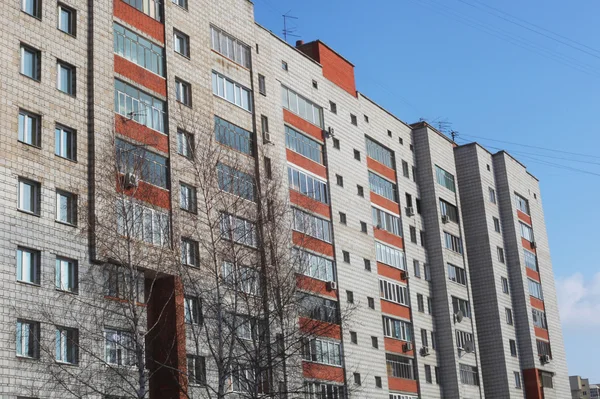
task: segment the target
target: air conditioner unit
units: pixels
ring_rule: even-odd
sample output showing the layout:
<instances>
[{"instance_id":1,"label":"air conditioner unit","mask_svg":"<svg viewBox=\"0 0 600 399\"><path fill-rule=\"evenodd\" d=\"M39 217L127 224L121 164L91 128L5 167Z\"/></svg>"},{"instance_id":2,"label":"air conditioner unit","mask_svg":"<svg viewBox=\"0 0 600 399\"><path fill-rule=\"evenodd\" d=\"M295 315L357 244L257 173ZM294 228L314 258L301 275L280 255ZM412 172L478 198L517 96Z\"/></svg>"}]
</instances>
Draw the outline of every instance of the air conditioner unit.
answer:
<instances>
[{"instance_id":1,"label":"air conditioner unit","mask_svg":"<svg viewBox=\"0 0 600 399\"><path fill-rule=\"evenodd\" d=\"M333 291L337 290L337 283L334 281L328 281L326 287L328 291Z\"/></svg>"},{"instance_id":2,"label":"air conditioner unit","mask_svg":"<svg viewBox=\"0 0 600 399\"><path fill-rule=\"evenodd\" d=\"M532 249L535 249L537 246L535 242L536 241L532 241L530 244Z\"/></svg>"},{"instance_id":3,"label":"air conditioner unit","mask_svg":"<svg viewBox=\"0 0 600 399\"><path fill-rule=\"evenodd\" d=\"M405 280L409 278L409 274L408 271L402 270L401 269L400 275L402 280Z\"/></svg>"},{"instance_id":4,"label":"air conditioner unit","mask_svg":"<svg viewBox=\"0 0 600 399\"><path fill-rule=\"evenodd\" d=\"M263 142L264 144L268 144L272 142L271 140L270 133L268 132L263 132Z\"/></svg>"},{"instance_id":5,"label":"air conditioner unit","mask_svg":"<svg viewBox=\"0 0 600 399\"><path fill-rule=\"evenodd\" d=\"M406 207L405 209L407 217L408 216L413 216L414 214L414 208L412 207Z\"/></svg>"},{"instance_id":6,"label":"air conditioner unit","mask_svg":"<svg viewBox=\"0 0 600 399\"><path fill-rule=\"evenodd\" d=\"M408 352L413 350L413 347L411 342L406 342L403 346L403 350L404 352Z\"/></svg>"},{"instance_id":7,"label":"air conditioner unit","mask_svg":"<svg viewBox=\"0 0 600 399\"><path fill-rule=\"evenodd\" d=\"M124 187L127 189L133 188L138 186L138 176L133 173L126 173L123 180L124 184Z\"/></svg>"},{"instance_id":8,"label":"air conditioner unit","mask_svg":"<svg viewBox=\"0 0 600 399\"><path fill-rule=\"evenodd\" d=\"M446 215L442 215L442 218L441 216L442 223L446 224L447 223L450 221L449 217Z\"/></svg>"},{"instance_id":9,"label":"air conditioner unit","mask_svg":"<svg viewBox=\"0 0 600 399\"><path fill-rule=\"evenodd\" d=\"M334 128L330 127L329 128L325 130L324 128L323 133L323 134L326 139L331 138L329 137L334 137Z\"/></svg>"},{"instance_id":10,"label":"air conditioner unit","mask_svg":"<svg viewBox=\"0 0 600 399\"><path fill-rule=\"evenodd\" d=\"M542 364L546 364L550 362L550 358L549 355L541 355L540 358L540 360Z\"/></svg>"},{"instance_id":11,"label":"air conditioner unit","mask_svg":"<svg viewBox=\"0 0 600 399\"><path fill-rule=\"evenodd\" d=\"M420 352L422 356L428 356L430 354L429 347L426 346L421 348Z\"/></svg>"}]
</instances>

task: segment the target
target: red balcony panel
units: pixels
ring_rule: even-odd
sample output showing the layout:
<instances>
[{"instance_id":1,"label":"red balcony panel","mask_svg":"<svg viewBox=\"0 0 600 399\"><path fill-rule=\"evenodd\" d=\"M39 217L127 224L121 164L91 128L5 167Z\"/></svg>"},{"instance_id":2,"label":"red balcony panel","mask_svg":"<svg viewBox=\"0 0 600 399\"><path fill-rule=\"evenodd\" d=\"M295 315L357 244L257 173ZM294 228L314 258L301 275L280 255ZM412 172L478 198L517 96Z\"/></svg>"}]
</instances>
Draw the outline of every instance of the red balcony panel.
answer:
<instances>
[{"instance_id":1,"label":"red balcony panel","mask_svg":"<svg viewBox=\"0 0 600 399\"><path fill-rule=\"evenodd\" d=\"M394 391L401 391L405 392L418 393L417 380L412 380L388 376L388 382L389 390Z\"/></svg>"},{"instance_id":2,"label":"red balcony panel","mask_svg":"<svg viewBox=\"0 0 600 399\"><path fill-rule=\"evenodd\" d=\"M344 369L340 367L308 362L303 361L303 377L310 379L314 379L326 381L330 381L340 383L344 383Z\"/></svg>"},{"instance_id":3,"label":"red balcony panel","mask_svg":"<svg viewBox=\"0 0 600 399\"><path fill-rule=\"evenodd\" d=\"M390 279L406 283L407 281L408 280L402 278L403 271L401 270L379 262L377 262L378 274L382 276L386 277Z\"/></svg>"},{"instance_id":4,"label":"red balcony panel","mask_svg":"<svg viewBox=\"0 0 600 399\"><path fill-rule=\"evenodd\" d=\"M321 128L303 119L299 116L291 112L286 109L283 109L284 119L285 122L300 130L304 133L322 142L324 141L323 132Z\"/></svg>"},{"instance_id":5,"label":"red balcony panel","mask_svg":"<svg viewBox=\"0 0 600 399\"><path fill-rule=\"evenodd\" d=\"M393 234L385 230L374 227L374 237L379 240L385 243L392 245L401 249L403 249L403 238Z\"/></svg>"},{"instance_id":6,"label":"red balcony panel","mask_svg":"<svg viewBox=\"0 0 600 399\"><path fill-rule=\"evenodd\" d=\"M294 190L290 189L289 191L290 195L290 202L299 206L309 211L320 215L325 217L329 219L331 215L330 214L330 208L329 206L304 195Z\"/></svg>"},{"instance_id":7,"label":"red balcony panel","mask_svg":"<svg viewBox=\"0 0 600 399\"><path fill-rule=\"evenodd\" d=\"M525 239L526 238L521 238L522 240L522 246L526 249L534 253L536 253L536 249L532 246L531 242Z\"/></svg>"},{"instance_id":8,"label":"red balcony panel","mask_svg":"<svg viewBox=\"0 0 600 399\"><path fill-rule=\"evenodd\" d=\"M399 206L397 203L377 194L371 191L370 194L370 199L372 203L377 205L385 209L386 209L395 214L400 214L400 211Z\"/></svg>"},{"instance_id":9,"label":"red balcony panel","mask_svg":"<svg viewBox=\"0 0 600 399\"><path fill-rule=\"evenodd\" d=\"M526 268L526 275L533 280L540 282L540 278L539 273L527 267Z\"/></svg>"},{"instance_id":10,"label":"red balcony panel","mask_svg":"<svg viewBox=\"0 0 600 399\"><path fill-rule=\"evenodd\" d=\"M124 190L122 182L119 180L123 178L123 174L119 174L117 178L116 187L117 192L123 192L127 195L137 199L162 208L167 209L171 209L171 199L169 190L164 189L145 182L140 180L138 184L138 187Z\"/></svg>"},{"instance_id":11,"label":"red balcony panel","mask_svg":"<svg viewBox=\"0 0 600 399\"><path fill-rule=\"evenodd\" d=\"M333 298L337 298L337 291L333 290L327 290L327 283L323 281L303 275L297 275L296 277L297 287L302 290L308 291L324 296L328 296Z\"/></svg>"},{"instance_id":12,"label":"red balcony panel","mask_svg":"<svg viewBox=\"0 0 600 399\"><path fill-rule=\"evenodd\" d=\"M543 301L532 296L530 296L530 300L531 306L539 310L544 311L545 311L544 301L543 303Z\"/></svg>"},{"instance_id":13,"label":"red balcony panel","mask_svg":"<svg viewBox=\"0 0 600 399\"><path fill-rule=\"evenodd\" d=\"M332 257L334 256L333 246L328 243L309 236L305 234L299 232L293 231L292 236L294 244L301 247Z\"/></svg>"},{"instance_id":14,"label":"red balcony panel","mask_svg":"<svg viewBox=\"0 0 600 399\"><path fill-rule=\"evenodd\" d=\"M153 147L165 153L169 153L169 147L168 136L166 135L151 129L119 114L115 114L115 128L116 132L139 142Z\"/></svg>"},{"instance_id":15,"label":"red balcony panel","mask_svg":"<svg viewBox=\"0 0 600 399\"><path fill-rule=\"evenodd\" d=\"M524 222L530 225L532 224L532 222L531 217L520 210L517 210L517 214L519 219Z\"/></svg>"},{"instance_id":16,"label":"red balcony panel","mask_svg":"<svg viewBox=\"0 0 600 399\"><path fill-rule=\"evenodd\" d=\"M367 167L377 173L389 179L394 182L396 182L396 175L395 170L367 156Z\"/></svg>"},{"instance_id":17,"label":"red balcony panel","mask_svg":"<svg viewBox=\"0 0 600 399\"><path fill-rule=\"evenodd\" d=\"M410 308L399 304L387 301L388 300L381 299L381 312L386 314L391 315L408 320L410 320Z\"/></svg>"},{"instance_id":18,"label":"red balcony panel","mask_svg":"<svg viewBox=\"0 0 600 399\"><path fill-rule=\"evenodd\" d=\"M404 355L408 357L414 357L414 349L407 352L404 351L404 345L408 342L388 337L384 337L384 346L386 351L392 352Z\"/></svg>"},{"instance_id":19,"label":"red balcony panel","mask_svg":"<svg viewBox=\"0 0 600 399\"><path fill-rule=\"evenodd\" d=\"M527 369L522 371L523 377L524 387L527 399L544 399L544 394L539 375L539 370L534 368L532 369Z\"/></svg>"},{"instance_id":20,"label":"red balcony panel","mask_svg":"<svg viewBox=\"0 0 600 399\"><path fill-rule=\"evenodd\" d=\"M163 43L165 42L165 33L163 24L121 0L113 0L113 11L115 16L125 22Z\"/></svg>"},{"instance_id":21,"label":"red balcony panel","mask_svg":"<svg viewBox=\"0 0 600 399\"><path fill-rule=\"evenodd\" d=\"M286 148L286 154L287 160L296 165L321 177L327 181L327 175L325 166L316 162L297 153Z\"/></svg>"},{"instance_id":22,"label":"red balcony panel","mask_svg":"<svg viewBox=\"0 0 600 399\"><path fill-rule=\"evenodd\" d=\"M549 341L549 334L547 329L545 329L537 327L534 326L535 334L536 337L544 340Z\"/></svg>"},{"instance_id":23,"label":"red balcony panel","mask_svg":"<svg viewBox=\"0 0 600 399\"><path fill-rule=\"evenodd\" d=\"M326 337L341 340L341 328L339 325L321 321L307 318L305 317L300 317L299 322L300 330L305 333L317 336Z\"/></svg>"},{"instance_id":24,"label":"red balcony panel","mask_svg":"<svg viewBox=\"0 0 600 399\"><path fill-rule=\"evenodd\" d=\"M115 54L114 59L114 66L115 72L130 79L151 90L166 97L167 93L166 80L162 77L147 70L124 58Z\"/></svg>"}]
</instances>

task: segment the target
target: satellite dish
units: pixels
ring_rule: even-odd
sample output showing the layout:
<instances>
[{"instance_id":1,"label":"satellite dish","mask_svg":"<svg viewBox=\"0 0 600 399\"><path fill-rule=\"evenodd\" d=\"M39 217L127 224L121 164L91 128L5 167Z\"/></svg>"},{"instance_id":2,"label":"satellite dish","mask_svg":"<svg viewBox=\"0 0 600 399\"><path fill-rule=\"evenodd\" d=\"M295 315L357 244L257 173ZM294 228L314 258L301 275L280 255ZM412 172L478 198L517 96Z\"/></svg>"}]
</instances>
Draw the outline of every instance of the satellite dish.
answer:
<instances>
[{"instance_id":1,"label":"satellite dish","mask_svg":"<svg viewBox=\"0 0 600 399\"><path fill-rule=\"evenodd\" d=\"M474 349L474 344L472 341L468 341L464 343L463 348L466 353L473 353L475 348Z\"/></svg>"},{"instance_id":2,"label":"satellite dish","mask_svg":"<svg viewBox=\"0 0 600 399\"><path fill-rule=\"evenodd\" d=\"M455 323L461 323L463 319L463 314L461 310L460 310L454 314L454 319Z\"/></svg>"}]
</instances>

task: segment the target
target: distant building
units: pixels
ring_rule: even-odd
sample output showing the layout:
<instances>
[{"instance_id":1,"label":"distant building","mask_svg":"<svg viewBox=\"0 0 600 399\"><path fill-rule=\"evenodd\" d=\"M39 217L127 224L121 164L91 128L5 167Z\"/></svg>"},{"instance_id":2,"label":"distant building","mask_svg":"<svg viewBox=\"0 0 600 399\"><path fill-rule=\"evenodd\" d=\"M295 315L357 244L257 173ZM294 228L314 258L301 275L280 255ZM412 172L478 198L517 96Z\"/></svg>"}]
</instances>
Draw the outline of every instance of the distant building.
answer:
<instances>
[{"instance_id":1,"label":"distant building","mask_svg":"<svg viewBox=\"0 0 600 399\"><path fill-rule=\"evenodd\" d=\"M592 388L589 383L588 379L581 378L581 376L570 376L569 378L571 389L571 395L572 399L580 399L599 398L599 385L593 385L594 389L593 388L594 393L592 396Z\"/></svg>"}]
</instances>

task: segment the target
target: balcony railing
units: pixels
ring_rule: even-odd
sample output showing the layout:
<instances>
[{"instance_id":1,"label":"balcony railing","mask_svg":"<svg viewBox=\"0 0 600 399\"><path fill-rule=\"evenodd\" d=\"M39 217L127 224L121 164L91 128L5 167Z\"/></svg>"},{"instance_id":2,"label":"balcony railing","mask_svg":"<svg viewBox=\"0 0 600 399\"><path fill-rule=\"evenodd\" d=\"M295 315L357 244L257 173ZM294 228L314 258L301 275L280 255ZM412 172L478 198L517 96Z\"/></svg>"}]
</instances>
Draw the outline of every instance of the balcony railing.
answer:
<instances>
[{"instance_id":1,"label":"balcony railing","mask_svg":"<svg viewBox=\"0 0 600 399\"><path fill-rule=\"evenodd\" d=\"M393 360L388 357L387 362L387 372L390 377L400 378L414 380L414 368L411 360L407 359L404 361Z\"/></svg>"},{"instance_id":2,"label":"balcony railing","mask_svg":"<svg viewBox=\"0 0 600 399\"><path fill-rule=\"evenodd\" d=\"M165 113L164 111L126 93L116 89L115 94L115 109L117 113L159 132L165 133ZM150 98L150 96L146 95L144 96Z\"/></svg>"}]
</instances>

